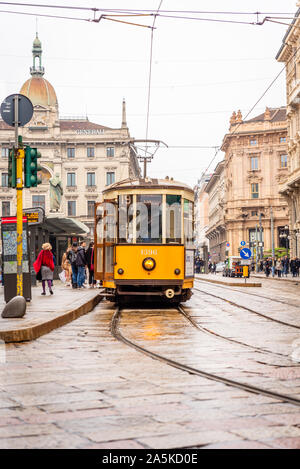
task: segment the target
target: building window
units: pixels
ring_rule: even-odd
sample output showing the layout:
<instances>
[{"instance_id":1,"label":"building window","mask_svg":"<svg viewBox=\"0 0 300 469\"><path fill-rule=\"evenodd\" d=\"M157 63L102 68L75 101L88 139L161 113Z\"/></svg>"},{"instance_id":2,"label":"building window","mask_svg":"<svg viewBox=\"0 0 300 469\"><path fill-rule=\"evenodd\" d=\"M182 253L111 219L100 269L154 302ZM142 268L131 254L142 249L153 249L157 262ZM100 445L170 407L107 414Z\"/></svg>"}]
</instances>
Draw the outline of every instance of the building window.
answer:
<instances>
[{"instance_id":1,"label":"building window","mask_svg":"<svg viewBox=\"0 0 300 469\"><path fill-rule=\"evenodd\" d=\"M72 187L74 187L76 184L75 173L67 173L67 186Z\"/></svg>"},{"instance_id":2,"label":"building window","mask_svg":"<svg viewBox=\"0 0 300 469\"><path fill-rule=\"evenodd\" d=\"M256 211L251 211L251 216L258 216L258 212Z\"/></svg>"},{"instance_id":3,"label":"building window","mask_svg":"<svg viewBox=\"0 0 300 469\"><path fill-rule=\"evenodd\" d=\"M258 157L256 156L252 157L251 158L251 170L253 171L258 170Z\"/></svg>"},{"instance_id":4,"label":"building window","mask_svg":"<svg viewBox=\"0 0 300 469\"><path fill-rule=\"evenodd\" d=\"M287 154L284 154L280 155L280 164L281 168L286 168L288 165L288 158Z\"/></svg>"},{"instance_id":5,"label":"building window","mask_svg":"<svg viewBox=\"0 0 300 469\"><path fill-rule=\"evenodd\" d=\"M9 155L9 148L5 147L2 147L1 154L1 155L3 158L7 158Z\"/></svg>"},{"instance_id":6,"label":"building window","mask_svg":"<svg viewBox=\"0 0 300 469\"><path fill-rule=\"evenodd\" d=\"M95 155L95 148L93 147L87 147L87 157L94 157Z\"/></svg>"},{"instance_id":7,"label":"building window","mask_svg":"<svg viewBox=\"0 0 300 469\"><path fill-rule=\"evenodd\" d=\"M8 201L2 201L2 216L10 216L10 202Z\"/></svg>"},{"instance_id":8,"label":"building window","mask_svg":"<svg viewBox=\"0 0 300 469\"><path fill-rule=\"evenodd\" d=\"M257 145L257 140L255 139L250 139L250 145L252 146Z\"/></svg>"},{"instance_id":9,"label":"building window","mask_svg":"<svg viewBox=\"0 0 300 469\"><path fill-rule=\"evenodd\" d=\"M94 213L95 201L93 200L89 200L88 202L87 200L87 205L88 217L94 217Z\"/></svg>"},{"instance_id":10,"label":"building window","mask_svg":"<svg viewBox=\"0 0 300 469\"><path fill-rule=\"evenodd\" d=\"M8 173L2 173L2 187L8 187Z\"/></svg>"},{"instance_id":11,"label":"building window","mask_svg":"<svg viewBox=\"0 0 300 469\"><path fill-rule=\"evenodd\" d=\"M95 173L93 172L88 172L87 175L87 186L95 186Z\"/></svg>"},{"instance_id":12,"label":"building window","mask_svg":"<svg viewBox=\"0 0 300 469\"><path fill-rule=\"evenodd\" d=\"M106 149L106 153L107 157L114 157L114 147L107 147Z\"/></svg>"},{"instance_id":13,"label":"building window","mask_svg":"<svg viewBox=\"0 0 300 469\"><path fill-rule=\"evenodd\" d=\"M68 216L76 216L76 201L68 201Z\"/></svg>"},{"instance_id":14,"label":"building window","mask_svg":"<svg viewBox=\"0 0 300 469\"><path fill-rule=\"evenodd\" d=\"M115 181L115 172L107 172L106 175L106 185L109 185L114 183Z\"/></svg>"},{"instance_id":15,"label":"building window","mask_svg":"<svg viewBox=\"0 0 300 469\"><path fill-rule=\"evenodd\" d=\"M259 198L259 184L257 183L252 183L251 186L251 197L252 199L256 199Z\"/></svg>"},{"instance_id":16,"label":"building window","mask_svg":"<svg viewBox=\"0 0 300 469\"><path fill-rule=\"evenodd\" d=\"M33 195L32 198L32 207L42 207L45 211L45 196L43 195Z\"/></svg>"},{"instance_id":17,"label":"building window","mask_svg":"<svg viewBox=\"0 0 300 469\"><path fill-rule=\"evenodd\" d=\"M75 148L67 148L67 157L70 158L74 158L75 156Z\"/></svg>"},{"instance_id":18,"label":"building window","mask_svg":"<svg viewBox=\"0 0 300 469\"><path fill-rule=\"evenodd\" d=\"M286 143L286 137L280 137L280 143Z\"/></svg>"}]
</instances>

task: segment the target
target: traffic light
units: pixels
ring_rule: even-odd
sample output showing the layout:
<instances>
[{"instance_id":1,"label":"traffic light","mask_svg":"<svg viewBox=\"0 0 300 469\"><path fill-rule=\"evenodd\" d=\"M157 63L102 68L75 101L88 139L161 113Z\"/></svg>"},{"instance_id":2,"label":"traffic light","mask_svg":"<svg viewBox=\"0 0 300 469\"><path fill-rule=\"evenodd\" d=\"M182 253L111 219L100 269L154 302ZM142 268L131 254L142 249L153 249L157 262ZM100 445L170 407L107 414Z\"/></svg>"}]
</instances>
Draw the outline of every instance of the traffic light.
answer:
<instances>
[{"instance_id":1,"label":"traffic light","mask_svg":"<svg viewBox=\"0 0 300 469\"><path fill-rule=\"evenodd\" d=\"M16 188L16 163L15 148L11 148L13 149L9 150L8 167L8 187Z\"/></svg>"},{"instance_id":2,"label":"traffic light","mask_svg":"<svg viewBox=\"0 0 300 469\"><path fill-rule=\"evenodd\" d=\"M40 165L38 165L38 160L41 156L40 152L35 148L31 148L30 146L26 146L25 149L24 176L25 174L25 187L29 188L31 187L35 187L42 182L41 179L38 178L37 173L42 169Z\"/></svg>"}]
</instances>

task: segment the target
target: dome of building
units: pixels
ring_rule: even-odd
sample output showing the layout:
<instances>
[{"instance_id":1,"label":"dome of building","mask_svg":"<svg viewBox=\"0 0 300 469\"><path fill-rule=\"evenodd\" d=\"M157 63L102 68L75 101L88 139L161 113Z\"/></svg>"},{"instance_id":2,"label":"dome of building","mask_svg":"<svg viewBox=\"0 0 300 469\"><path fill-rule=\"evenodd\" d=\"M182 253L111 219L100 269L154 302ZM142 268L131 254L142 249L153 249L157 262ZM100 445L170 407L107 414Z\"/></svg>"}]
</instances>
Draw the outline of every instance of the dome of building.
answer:
<instances>
[{"instance_id":1,"label":"dome of building","mask_svg":"<svg viewBox=\"0 0 300 469\"><path fill-rule=\"evenodd\" d=\"M33 105L53 106L57 105L57 97L55 91L53 87L47 80L43 78L45 71L42 65L42 52L41 43L37 33L33 43L33 47L32 51L33 57L33 65L34 66L30 67L31 78L26 81L21 88L20 93L28 97L31 101Z\"/></svg>"},{"instance_id":2,"label":"dome of building","mask_svg":"<svg viewBox=\"0 0 300 469\"><path fill-rule=\"evenodd\" d=\"M40 76L33 76L25 82L21 88L20 93L28 97L31 101L33 105L37 105L52 106L57 105L57 97L55 91L53 87L47 80Z\"/></svg>"}]
</instances>

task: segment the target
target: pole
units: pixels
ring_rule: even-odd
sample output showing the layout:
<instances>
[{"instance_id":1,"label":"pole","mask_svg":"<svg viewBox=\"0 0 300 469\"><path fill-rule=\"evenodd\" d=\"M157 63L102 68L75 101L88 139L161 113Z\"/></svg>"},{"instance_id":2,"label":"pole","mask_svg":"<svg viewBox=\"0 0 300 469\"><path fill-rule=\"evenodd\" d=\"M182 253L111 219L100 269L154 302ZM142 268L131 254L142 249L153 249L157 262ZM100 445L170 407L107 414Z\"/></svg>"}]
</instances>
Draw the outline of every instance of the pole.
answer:
<instances>
[{"instance_id":1,"label":"pole","mask_svg":"<svg viewBox=\"0 0 300 469\"><path fill-rule=\"evenodd\" d=\"M259 224L260 240L261 245L260 248L260 260L264 259L263 258L263 248L262 241L263 243L262 238L262 221L261 212L259 215Z\"/></svg>"},{"instance_id":2,"label":"pole","mask_svg":"<svg viewBox=\"0 0 300 469\"><path fill-rule=\"evenodd\" d=\"M19 142L18 129L19 114L18 111L18 97L17 94L14 98L15 122L15 141L14 156L16 159L16 175L17 183L16 187L17 195L16 193L17 199L17 296L23 296L23 275L22 271L23 249L23 245L22 241L23 237L23 204L22 195L23 183L22 176L23 170L22 165L22 161L24 157L24 150L20 147L22 147L22 143L21 136Z\"/></svg>"},{"instance_id":3,"label":"pole","mask_svg":"<svg viewBox=\"0 0 300 469\"><path fill-rule=\"evenodd\" d=\"M275 250L274 233L274 227L273 210L271 206L270 210L271 226L271 234L272 252L272 258L275 258Z\"/></svg>"},{"instance_id":4,"label":"pole","mask_svg":"<svg viewBox=\"0 0 300 469\"><path fill-rule=\"evenodd\" d=\"M144 158L144 179L146 178L147 174L147 160L145 156Z\"/></svg>"},{"instance_id":5,"label":"pole","mask_svg":"<svg viewBox=\"0 0 300 469\"><path fill-rule=\"evenodd\" d=\"M255 254L256 262L256 271L258 274L258 242L257 238L258 232L258 227L256 223L255 234L255 244L256 256Z\"/></svg>"}]
</instances>

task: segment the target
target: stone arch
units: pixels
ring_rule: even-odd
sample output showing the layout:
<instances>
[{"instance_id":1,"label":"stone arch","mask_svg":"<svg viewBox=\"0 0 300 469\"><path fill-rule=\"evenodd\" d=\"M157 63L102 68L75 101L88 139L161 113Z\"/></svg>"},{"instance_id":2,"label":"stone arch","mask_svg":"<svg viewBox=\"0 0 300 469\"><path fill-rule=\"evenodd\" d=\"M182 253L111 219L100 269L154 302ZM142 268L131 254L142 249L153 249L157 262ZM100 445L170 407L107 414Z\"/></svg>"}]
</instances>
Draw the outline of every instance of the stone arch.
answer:
<instances>
[{"instance_id":1,"label":"stone arch","mask_svg":"<svg viewBox=\"0 0 300 469\"><path fill-rule=\"evenodd\" d=\"M42 182L42 184L49 184L49 179L53 177L53 172L49 167L41 165L42 169L38 172L38 177L41 178Z\"/></svg>"}]
</instances>

